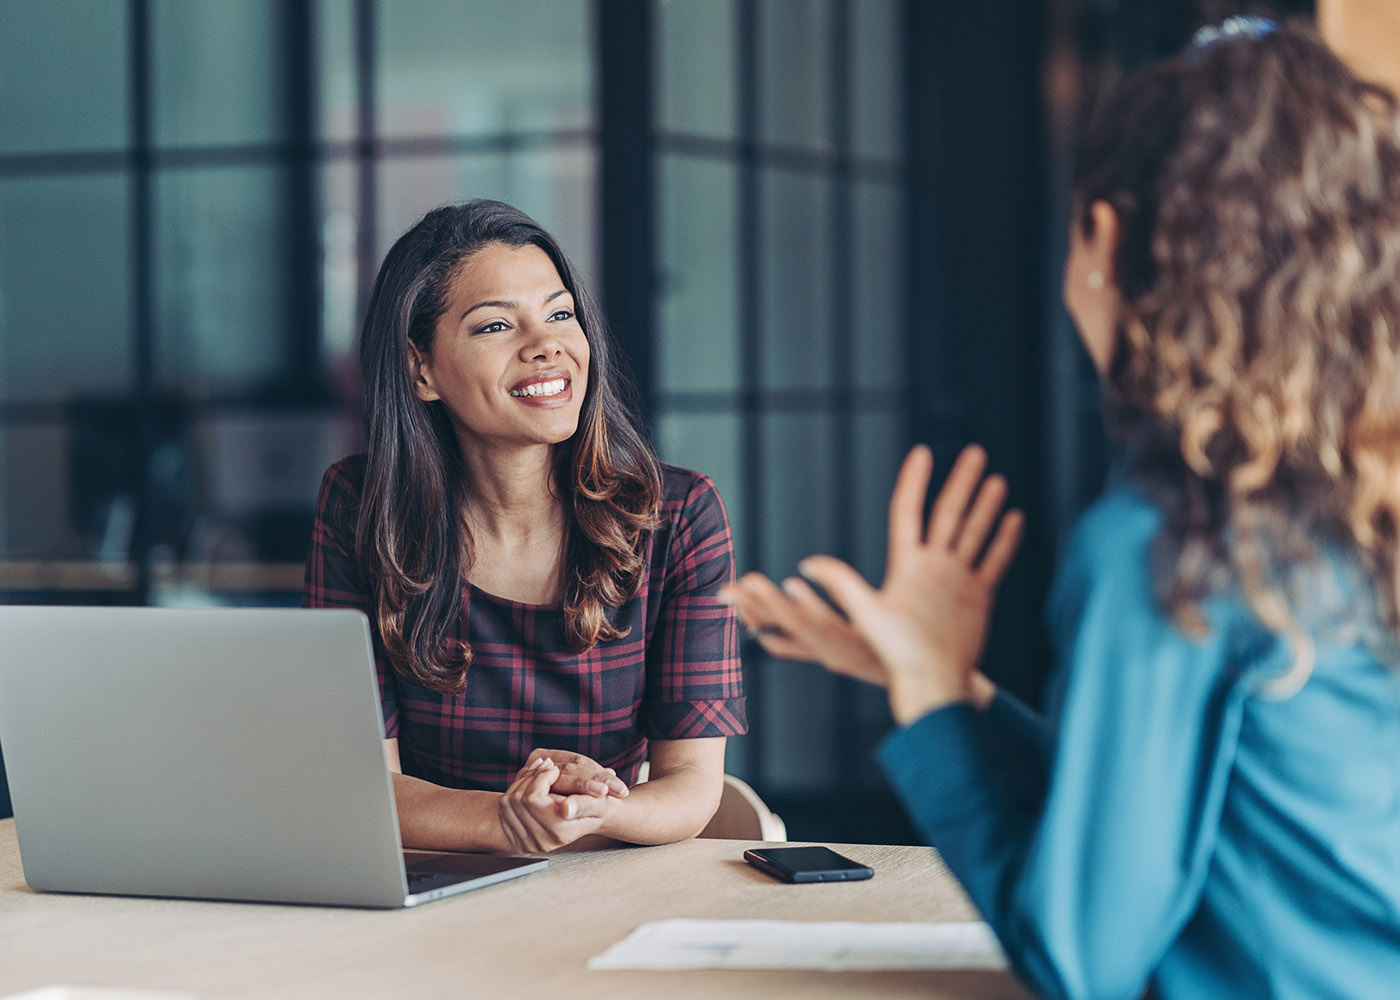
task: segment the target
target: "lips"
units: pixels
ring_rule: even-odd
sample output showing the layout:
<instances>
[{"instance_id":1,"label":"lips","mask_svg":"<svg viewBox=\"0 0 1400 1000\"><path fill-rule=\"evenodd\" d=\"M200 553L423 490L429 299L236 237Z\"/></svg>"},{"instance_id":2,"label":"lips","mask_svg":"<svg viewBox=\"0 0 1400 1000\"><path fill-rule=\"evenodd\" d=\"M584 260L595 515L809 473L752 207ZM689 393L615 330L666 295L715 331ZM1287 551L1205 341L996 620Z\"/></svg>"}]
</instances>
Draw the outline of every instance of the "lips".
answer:
<instances>
[{"instance_id":1,"label":"lips","mask_svg":"<svg viewBox=\"0 0 1400 1000\"><path fill-rule=\"evenodd\" d=\"M572 378L570 374L561 370L550 370L536 373L516 383L508 392L510 396L529 406L540 408L548 408L566 405L573 401Z\"/></svg>"},{"instance_id":2,"label":"lips","mask_svg":"<svg viewBox=\"0 0 1400 1000\"><path fill-rule=\"evenodd\" d=\"M557 397L564 393L570 388L571 379L567 372L556 370L536 373L516 383L508 392L513 397L527 399L537 399Z\"/></svg>"}]
</instances>

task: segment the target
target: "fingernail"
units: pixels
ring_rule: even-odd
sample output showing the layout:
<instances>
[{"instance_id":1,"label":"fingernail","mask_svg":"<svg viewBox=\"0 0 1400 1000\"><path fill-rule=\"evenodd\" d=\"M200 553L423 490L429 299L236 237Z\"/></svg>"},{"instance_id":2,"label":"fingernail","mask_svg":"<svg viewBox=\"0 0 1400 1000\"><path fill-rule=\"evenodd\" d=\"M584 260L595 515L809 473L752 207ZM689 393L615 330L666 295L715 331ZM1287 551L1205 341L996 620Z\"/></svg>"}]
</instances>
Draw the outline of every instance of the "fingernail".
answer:
<instances>
[{"instance_id":1,"label":"fingernail","mask_svg":"<svg viewBox=\"0 0 1400 1000\"><path fill-rule=\"evenodd\" d=\"M730 605L734 604L734 598L732 589L727 586L720 589L716 594L716 598L721 604Z\"/></svg>"},{"instance_id":2,"label":"fingernail","mask_svg":"<svg viewBox=\"0 0 1400 1000\"><path fill-rule=\"evenodd\" d=\"M798 572L805 576L812 570L812 565L810 559L802 559L797 565Z\"/></svg>"},{"instance_id":3,"label":"fingernail","mask_svg":"<svg viewBox=\"0 0 1400 1000\"><path fill-rule=\"evenodd\" d=\"M565 819L572 819L576 818L578 810L577 803L571 800L566 802L565 815Z\"/></svg>"},{"instance_id":4,"label":"fingernail","mask_svg":"<svg viewBox=\"0 0 1400 1000\"><path fill-rule=\"evenodd\" d=\"M788 577L783 581L781 586L783 591L791 596L795 596L798 592L798 582L796 578ZM801 569L800 564L798 569Z\"/></svg>"}]
</instances>

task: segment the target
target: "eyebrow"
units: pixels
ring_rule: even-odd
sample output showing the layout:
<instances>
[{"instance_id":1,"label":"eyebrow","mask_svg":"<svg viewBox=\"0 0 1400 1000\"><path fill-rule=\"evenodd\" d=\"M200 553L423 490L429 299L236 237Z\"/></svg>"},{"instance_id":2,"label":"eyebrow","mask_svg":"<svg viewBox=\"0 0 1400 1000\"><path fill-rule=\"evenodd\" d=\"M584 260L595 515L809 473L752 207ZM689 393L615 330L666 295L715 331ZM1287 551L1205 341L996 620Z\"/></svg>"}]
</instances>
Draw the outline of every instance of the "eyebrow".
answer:
<instances>
[{"instance_id":1,"label":"eyebrow","mask_svg":"<svg viewBox=\"0 0 1400 1000\"><path fill-rule=\"evenodd\" d=\"M506 309L517 309L519 304L516 300L485 300L474 305L464 311L461 318L464 319L473 312L483 308L492 307ZM568 289L562 288L543 299L546 305L563 295L569 294Z\"/></svg>"}]
</instances>

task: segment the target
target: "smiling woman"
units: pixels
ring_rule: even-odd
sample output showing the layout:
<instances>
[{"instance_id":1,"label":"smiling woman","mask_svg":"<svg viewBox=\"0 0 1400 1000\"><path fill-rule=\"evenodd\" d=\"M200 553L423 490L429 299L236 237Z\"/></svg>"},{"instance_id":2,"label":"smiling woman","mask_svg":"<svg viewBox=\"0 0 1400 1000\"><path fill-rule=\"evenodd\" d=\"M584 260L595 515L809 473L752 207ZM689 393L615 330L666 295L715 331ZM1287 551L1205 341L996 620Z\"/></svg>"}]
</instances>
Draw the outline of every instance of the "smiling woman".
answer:
<instances>
[{"instance_id":1,"label":"smiling woman","mask_svg":"<svg viewBox=\"0 0 1400 1000\"><path fill-rule=\"evenodd\" d=\"M395 244L381 267L362 334L361 354L369 423L369 452L332 465L323 482L303 595L307 607L359 607L371 617L391 766L404 842L412 847L547 852L592 832L642 844L690 837L706 824L721 795L725 738L746 731L735 619L716 594L734 575L726 511L708 477L657 462L622 391L604 324L557 242L534 221L500 202L479 201L433 210ZM646 758L652 778L633 792L629 787Z\"/></svg>"}]
</instances>

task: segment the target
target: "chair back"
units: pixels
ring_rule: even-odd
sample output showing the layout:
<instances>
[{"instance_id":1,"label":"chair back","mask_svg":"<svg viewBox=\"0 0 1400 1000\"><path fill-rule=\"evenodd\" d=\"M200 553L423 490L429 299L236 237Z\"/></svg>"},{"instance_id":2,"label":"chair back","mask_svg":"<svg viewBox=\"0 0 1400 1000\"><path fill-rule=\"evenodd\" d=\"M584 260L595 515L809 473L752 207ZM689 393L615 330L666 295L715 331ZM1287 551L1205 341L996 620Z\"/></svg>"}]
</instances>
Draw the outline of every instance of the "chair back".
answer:
<instances>
[{"instance_id":1,"label":"chair back","mask_svg":"<svg viewBox=\"0 0 1400 1000\"><path fill-rule=\"evenodd\" d=\"M714 816L697 837L708 839L725 839L781 842L787 840L786 826L779 816L772 812L752 788L739 778L726 774L720 803Z\"/></svg>"}]
</instances>

